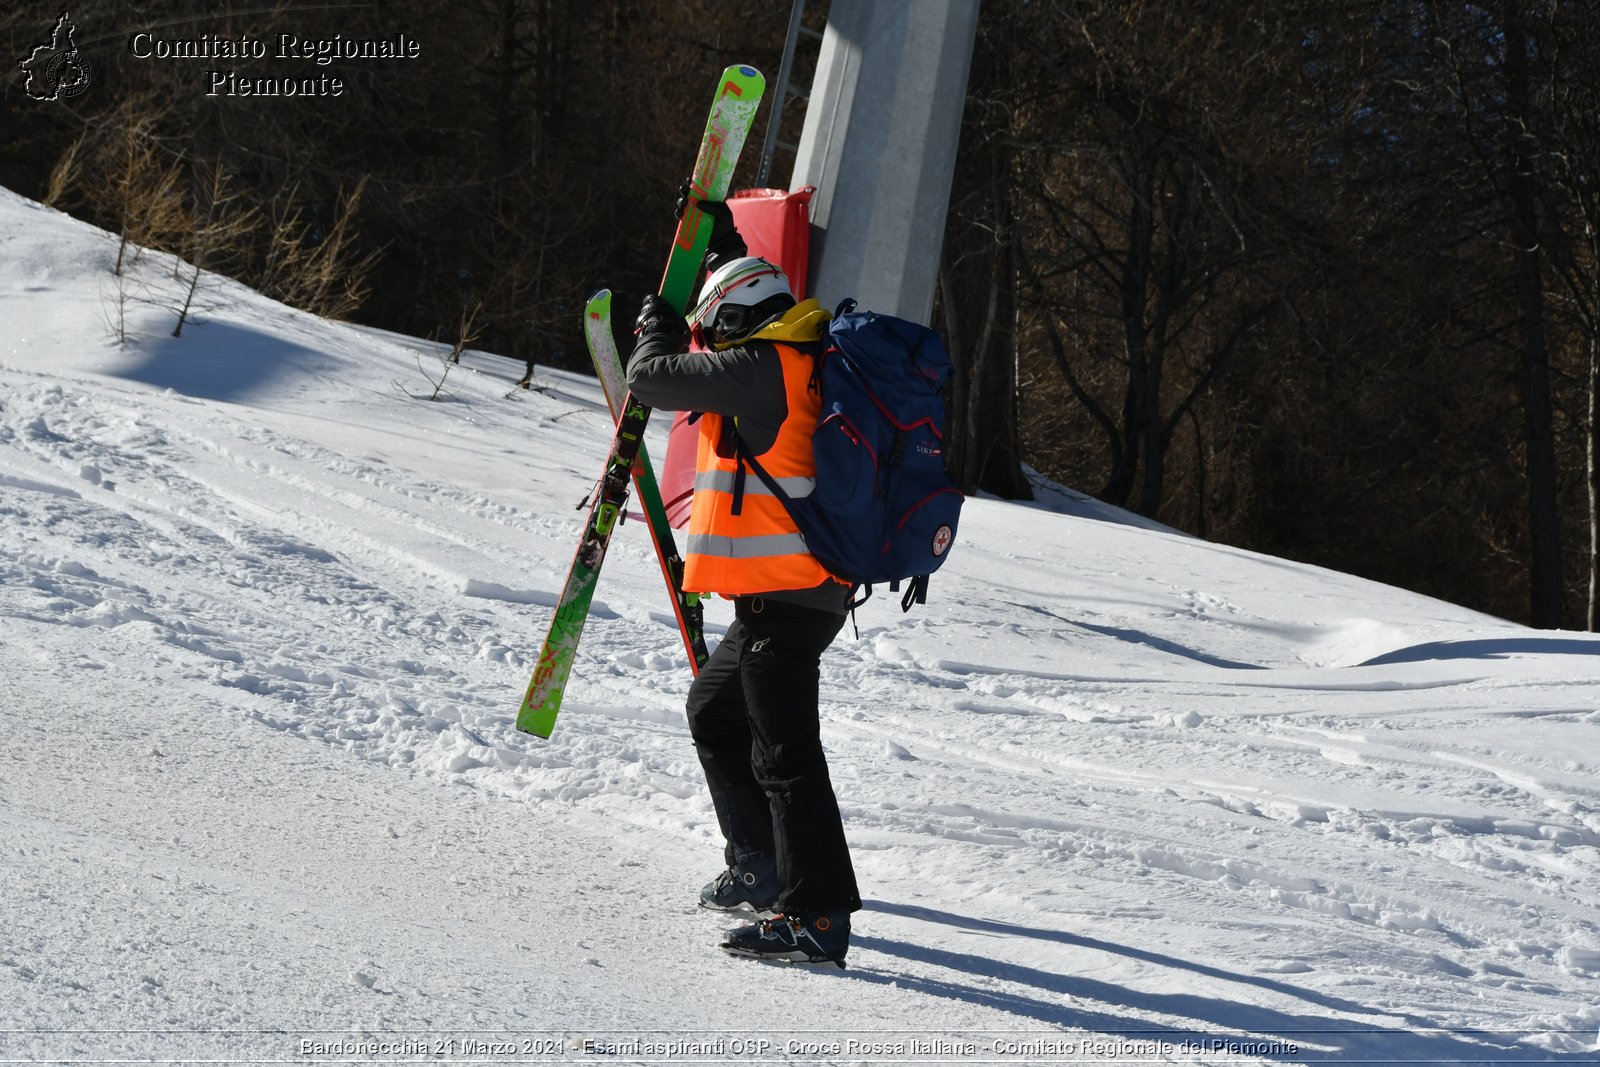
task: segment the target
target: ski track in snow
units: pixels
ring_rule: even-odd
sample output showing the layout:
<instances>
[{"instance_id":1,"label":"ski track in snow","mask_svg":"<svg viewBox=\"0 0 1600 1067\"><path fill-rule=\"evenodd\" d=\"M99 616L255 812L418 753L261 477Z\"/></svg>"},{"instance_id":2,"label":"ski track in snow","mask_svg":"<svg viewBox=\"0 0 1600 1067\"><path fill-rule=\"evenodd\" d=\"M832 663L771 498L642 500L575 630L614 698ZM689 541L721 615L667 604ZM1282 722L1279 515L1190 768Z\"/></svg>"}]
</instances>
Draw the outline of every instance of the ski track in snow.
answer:
<instances>
[{"instance_id":1,"label":"ski track in snow","mask_svg":"<svg viewBox=\"0 0 1600 1067\"><path fill-rule=\"evenodd\" d=\"M680 709L691 676L642 530L617 536L553 741L517 734L513 715L571 554L607 426L594 383L543 371L560 389L511 397L492 360L456 372L453 402L429 405L380 388L414 364L410 349L371 333L320 325L231 286L232 318L322 353L316 374L226 399L155 387L129 369L161 345L109 348L66 302L81 286L29 243L48 231L81 252L84 278L105 248L84 228L0 193L0 310L20 337L0 355L0 655L24 692L0 816L15 862L0 879L24 921L0 946L0 1018L23 1028L106 1013L130 1025L304 1025L529 1025L493 980L532 962L500 941L461 975L427 977L426 951L400 938L383 942L412 976L396 985L376 961L253 1009L245 985L183 993L179 906L196 908L202 932L223 928L204 898L259 895L192 824L158 845L157 879L181 878L180 898L110 888L147 963L71 989L67 931L40 902L73 876L59 834L111 869L143 863L139 831L80 782L99 832L30 804L27 791L169 759L172 744L192 748L196 789L237 776L303 819L272 823L271 856L318 834L434 842L455 817L477 819L485 840L449 842L453 862L483 882L458 899L425 883L426 920L379 901L389 918L456 932L528 893L557 898L582 950L547 964L565 977L614 965L648 984L625 917L662 909L661 967L732 992L757 975L708 949L716 927L685 903L719 864L719 839ZM1536 633L1438 602L1147 527L978 499L968 503L961 543L924 609L902 616L883 594L823 658L825 736L868 907L858 918L848 984L811 997L817 972L758 968L795 1001L794 1029L860 1026L1263 1035L1295 1033L1332 1056L1462 1059L1592 1051L1600 1018L1600 641L1585 635ZM252 925L267 989L289 989L306 968L345 967L309 895L285 927L320 940L304 960ZM573 876L553 886L535 877L516 829L536 821ZM353 846L347 886L415 875L369 842ZM653 994L586 1025L671 1026L674 998ZM366 798L432 806L342 818L329 807ZM128 789L156 824L181 819L142 778ZM25 325L19 308L54 298L63 309L51 324ZM220 817L261 834L241 797L225 796ZM710 1006L697 1025L776 1026ZM557 1015L575 1028L606 999L585 995ZM350 999L386 987L399 1001L357 1011ZM552 844L552 825L612 857ZM651 451L665 454L665 419L655 420ZM729 613L713 604L707 632L720 634ZM163 734L157 710L169 699L175 730Z\"/></svg>"}]
</instances>

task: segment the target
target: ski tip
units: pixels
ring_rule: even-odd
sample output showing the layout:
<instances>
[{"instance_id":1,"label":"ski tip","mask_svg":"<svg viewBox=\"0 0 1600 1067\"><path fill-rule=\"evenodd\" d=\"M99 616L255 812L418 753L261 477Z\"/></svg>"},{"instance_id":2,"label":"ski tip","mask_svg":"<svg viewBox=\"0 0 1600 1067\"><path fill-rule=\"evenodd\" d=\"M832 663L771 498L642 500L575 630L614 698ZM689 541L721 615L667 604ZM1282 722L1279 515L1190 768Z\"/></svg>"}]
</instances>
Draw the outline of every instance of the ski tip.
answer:
<instances>
[{"instance_id":1,"label":"ski tip","mask_svg":"<svg viewBox=\"0 0 1600 1067\"><path fill-rule=\"evenodd\" d=\"M765 78L759 69L747 64L733 64L723 70L723 92L730 93L735 96L742 97L748 92L763 93L765 89Z\"/></svg>"}]
</instances>

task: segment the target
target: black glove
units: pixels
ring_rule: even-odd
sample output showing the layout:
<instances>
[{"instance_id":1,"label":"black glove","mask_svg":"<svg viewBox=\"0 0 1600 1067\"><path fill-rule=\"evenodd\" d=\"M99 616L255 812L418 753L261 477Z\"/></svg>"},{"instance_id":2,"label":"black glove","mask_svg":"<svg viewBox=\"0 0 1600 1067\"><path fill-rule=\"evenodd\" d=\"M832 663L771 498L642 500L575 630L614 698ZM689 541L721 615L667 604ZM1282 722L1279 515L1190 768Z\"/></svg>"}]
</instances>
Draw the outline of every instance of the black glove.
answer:
<instances>
[{"instance_id":1,"label":"black glove","mask_svg":"<svg viewBox=\"0 0 1600 1067\"><path fill-rule=\"evenodd\" d=\"M666 301L656 294L649 294L644 298L635 325L635 332L641 343L647 339L669 341L679 351L686 350L689 334L689 327L683 316Z\"/></svg>"},{"instance_id":2,"label":"black glove","mask_svg":"<svg viewBox=\"0 0 1600 1067\"><path fill-rule=\"evenodd\" d=\"M706 252L706 265L708 270L715 270L717 265L748 255L747 245L739 234L731 211L724 201L708 200L695 200L700 210L711 222L712 229ZM687 180L680 186L673 216L680 221L689 202L693 199L691 181Z\"/></svg>"},{"instance_id":3,"label":"black glove","mask_svg":"<svg viewBox=\"0 0 1600 1067\"><path fill-rule=\"evenodd\" d=\"M723 201L702 201L698 204L701 210L713 223L712 234L707 246L705 262L708 270L713 271L722 264L749 255L746 243L738 232L731 211Z\"/></svg>"}]
</instances>

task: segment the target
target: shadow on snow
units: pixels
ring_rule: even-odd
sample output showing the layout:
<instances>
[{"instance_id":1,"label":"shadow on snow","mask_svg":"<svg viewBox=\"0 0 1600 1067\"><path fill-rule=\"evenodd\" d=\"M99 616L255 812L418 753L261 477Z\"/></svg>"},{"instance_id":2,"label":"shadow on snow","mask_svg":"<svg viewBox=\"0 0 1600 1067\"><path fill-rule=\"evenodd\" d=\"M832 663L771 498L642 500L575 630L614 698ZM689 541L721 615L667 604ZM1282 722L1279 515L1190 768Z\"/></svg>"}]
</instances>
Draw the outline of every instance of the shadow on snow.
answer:
<instances>
[{"instance_id":1,"label":"shadow on snow","mask_svg":"<svg viewBox=\"0 0 1600 1067\"><path fill-rule=\"evenodd\" d=\"M853 935L852 946L939 967L985 981L985 985L855 967L839 975L992 1007L1054 1028L1079 1029L1134 1041L1229 1042L1298 1046L1299 1052L1257 1053L1265 1058L1304 1063L1308 1056L1318 1060L1425 1062L1539 1062L1570 1058L1508 1041L1506 1035L1475 1031L1445 1032L1431 1020L1386 1011L1269 978L1243 974L1173 956L1060 931L965 916L914 905L867 900L864 909L996 936L1033 938L1116 955L1190 974L1254 987L1307 1003L1310 1007L1302 1013L1194 994L1143 992L1099 980L1010 963L974 953L873 936ZM1118 1009L1193 1020L1197 1028L1135 1023ZM1326 1012L1390 1017L1392 1026L1374 1025ZM987 984L995 979L1033 988L1039 995L1003 991Z\"/></svg>"},{"instance_id":2,"label":"shadow on snow","mask_svg":"<svg viewBox=\"0 0 1600 1067\"><path fill-rule=\"evenodd\" d=\"M316 376L315 363L323 358L320 353L286 341L273 334L226 322L195 320L186 325L183 337L164 336L139 345L140 357L132 365L112 372L119 377L174 391L189 397L226 402L239 402L286 378Z\"/></svg>"},{"instance_id":3,"label":"shadow on snow","mask_svg":"<svg viewBox=\"0 0 1600 1067\"><path fill-rule=\"evenodd\" d=\"M1045 616L1084 630L1121 641L1148 647L1167 654L1219 668L1234 670L1265 670L1261 665L1225 659L1134 629L1102 625L1068 618L1038 606L1007 601L1012 606Z\"/></svg>"},{"instance_id":4,"label":"shadow on snow","mask_svg":"<svg viewBox=\"0 0 1600 1067\"><path fill-rule=\"evenodd\" d=\"M1432 642L1395 650L1372 658L1359 665L1369 666L1451 659L1502 659L1514 655L1577 655L1600 656L1600 639L1543 637L1514 637Z\"/></svg>"}]
</instances>

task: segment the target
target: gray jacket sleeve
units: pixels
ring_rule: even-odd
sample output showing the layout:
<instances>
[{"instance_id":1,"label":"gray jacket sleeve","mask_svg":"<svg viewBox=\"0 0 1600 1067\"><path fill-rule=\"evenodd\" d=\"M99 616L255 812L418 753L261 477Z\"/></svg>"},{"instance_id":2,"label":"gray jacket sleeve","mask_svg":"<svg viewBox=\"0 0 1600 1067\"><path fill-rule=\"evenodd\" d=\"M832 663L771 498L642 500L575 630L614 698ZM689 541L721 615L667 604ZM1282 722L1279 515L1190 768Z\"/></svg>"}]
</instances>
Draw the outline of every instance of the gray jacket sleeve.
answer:
<instances>
[{"instance_id":1,"label":"gray jacket sleeve","mask_svg":"<svg viewBox=\"0 0 1600 1067\"><path fill-rule=\"evenodd\" d=\"M681 352L663 335L641 339L628 364L628 387L633 394L650 406L664 409L707 412L737 419L737 429L746 446L757 456L771 448L788 413L781 358L770 344L756 342L718 352ZM847 613L852 587L827 579L811 589L773 591L763 596L839 615Z\"/></svg>"},{"instance_id":2,"label":"gray jacket sleeve","mask_svg":"<svg viewBox=\"0 0 1600 1067\"><path fill-rule=\"evenodd\" d=\"M663 409L704 412L737 418L739 433L752 453L759 455L771 447L787 414L787 401L780 358L772 346L758 342L717 352L681 352L664 338L645 337L636 348L628 366L628 387L632 393L646 404Z\"/></svg>"}]
</instances>

